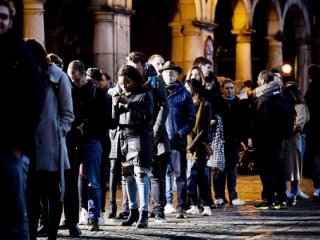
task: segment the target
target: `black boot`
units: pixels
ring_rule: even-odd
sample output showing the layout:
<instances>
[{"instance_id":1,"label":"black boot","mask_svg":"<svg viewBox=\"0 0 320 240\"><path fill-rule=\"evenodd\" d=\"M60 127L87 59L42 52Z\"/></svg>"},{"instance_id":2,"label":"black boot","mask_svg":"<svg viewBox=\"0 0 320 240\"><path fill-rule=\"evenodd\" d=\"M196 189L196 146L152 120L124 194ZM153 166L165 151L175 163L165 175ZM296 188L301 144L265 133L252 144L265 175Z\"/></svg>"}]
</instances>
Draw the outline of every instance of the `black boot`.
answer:
<instances>
[{"instance_id":1,"label":"black boot","mask_svg":"<svg viewBox=\"0 0 320 240\"><path fill-rule=\"evenodd\" d=\"M108 218L111 219L116 218L117 207L116 202L112 201L110 202L110 206Z\"/></svg>"},{"instance_id":2,"label":"black boot","mask_svg":"<svg viewBox=\"0 0 320 240\"><path fill-rule=\"evenodd\" d=\"M140 214L139 220L138 220L137 224L137 228L147 228L148 224L148 211L142 211Z\"/></svg>"},{"instance_id":3,"label":"black boot","mask_svg":"<svg viewBox=\"0 0 320 240\"><path fill-rule=\"evenodd\" d=\"M121 223L123 224L120 225L125 226L131 226L133 223L138 221L139 217L139 213L138 209L130 209L130 213L127 220Z\"/></svg>"}]
</instances>

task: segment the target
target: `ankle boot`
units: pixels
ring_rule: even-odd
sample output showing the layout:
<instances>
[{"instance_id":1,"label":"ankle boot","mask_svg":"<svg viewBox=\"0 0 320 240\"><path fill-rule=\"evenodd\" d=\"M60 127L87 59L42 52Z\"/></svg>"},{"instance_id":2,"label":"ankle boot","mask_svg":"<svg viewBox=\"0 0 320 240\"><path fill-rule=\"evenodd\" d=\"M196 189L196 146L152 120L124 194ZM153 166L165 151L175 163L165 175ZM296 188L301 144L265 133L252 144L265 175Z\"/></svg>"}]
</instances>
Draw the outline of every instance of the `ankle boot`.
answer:
<instances>
[{"instance_id":1,"label":"ankle boot","mask_svg":"<svg viewBox=\"0 0 320 240\"><path fill-rule=\"evenodd\" d=\"M125 226L131 226L133 223L138 221L139 217L139 213L138 209L130 209L130 213L126 221L122 222L122 224L120 225Z\"/></svg>"},{"instance_id":2,"label":"ankle boot","mask_svg":"<svg viewBox=\"0 0 320 240\"><path fill-rule=\"evenodd\" d=\"M147 228L148 224L148 211L142 211L140 214L139 220L138 220L137 224L137 228Z\"/></svg>"},{"instance_id":3,"label":"ankle boot","mask_svg":"<svg viewBox=\"0 0 320 240\"><path fill-rule=\"evenodd\" d=\"M117 207L116 202L112 201L110 202L110 206L108 218L114 218L116 217Z\"/></svg>"}]
</instances>

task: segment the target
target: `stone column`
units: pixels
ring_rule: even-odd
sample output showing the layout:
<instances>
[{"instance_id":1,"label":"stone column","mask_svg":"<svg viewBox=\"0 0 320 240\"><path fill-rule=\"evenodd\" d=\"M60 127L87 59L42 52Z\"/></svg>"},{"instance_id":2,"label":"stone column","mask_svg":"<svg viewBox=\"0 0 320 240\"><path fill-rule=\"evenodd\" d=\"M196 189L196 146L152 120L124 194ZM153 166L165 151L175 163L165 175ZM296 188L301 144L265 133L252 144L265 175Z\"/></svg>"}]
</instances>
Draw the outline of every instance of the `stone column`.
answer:
<instances>
[{"instance_id":1,"label":"stone column","mask_svg":"<svg viewBox=\"0 0 320 240\"><path fill-rule=\"evenodd\" d=\"M45 45L44 23L44 17L43 0L23 0L24 25L24 37L27 38L34 38L44 45Z\"/></svg>"},{"instance_id":2,"label":"stone column","mask_svg":"<svg viewBox=\"0 0 320 240\"><path fill-rule=\"evenodd\" d=\"M111 12L102 11L96 10L98 11L94 11L94 27L93 50L93 54L94 66L101 69L111 75L114 73L114 44L113 39L114 41L113 20L113 13Z\"/></svg>"},{"instance_id":3,"label":"stone column","mask_svg":"<svg viewBox=\"0 0 320 240\"><path fill-rule=\"evenodd\" d=\"M122 65L126 63L126 58L130 52L130 16L132 16L128 13L129 14L114 13L114 29L115 27L114 36L115 55L114 62L114 67L113 71L115 78L117 75L118 70L121 66Z\"/></svg>"},{"instance_id":4,"label":"stone column","mask_svg":"<svg viewBox=\"0 0 320 240\"><path fill-rule=\"evenodd\" d=\"M169 60L171 60L175 62L177 66L183 67L183 58L184 60L183 51L183 36L182 34L183 26L177 22L173 22L175 23L171 23L170 26L172 30L172 54L171 59L166 59L166 61Z\"/></svg>"},{"instance_id":5,"label":"stone column","mask_svg":"<svg viewBox=\"0 0 320 240\"><path fill-rule=\"evenodd\" d=\"M203 51L204 46L201 35L201 30L193 25L189 25L184 27L183 34L183 65L180 66L183 68L183 74L186 74L189 69L192 65L193 62L195 58L201 55L203 55L204 49Z\"/></svg>"},{"instance_id":6,"label":"stone column","mask_svg":"<svg viewBox=\"0 0 320 240\"><path fill-rule=\"evenodd\" d=\"M282 42L275 39L274 36L269 36L267 37L269 49L268 50L268 64L267 68L270 69L276 69L281 70L283 63L283 57L282 46Z\"/></svg>"},{"instance_id":7,"label":"stone column","mask_svg":"<svg viewBox=\"0 0 320 240\"><path fill-rule=\"evenodd\" d=\"M232 31L233 34L237 34L236 43L236 73L235 80L242 80L242 81L250 79L252 80L252 72L251 51L251 32L243 31L241 29L240 33L239 31Z\"/></svg>"},{"instance_id":8,"label":"stone column","mask_svg":"<svg viewBox=\"0 0 320 240\"><path fill-rule=\"evenodd\" d=\"M298 53L297 72L297 82L303 94L305 93L308 87L308 81L307 68L308 66L311 62L311 57L310 44L304 39L298 41Z\"/></svg>"}]
</instances>

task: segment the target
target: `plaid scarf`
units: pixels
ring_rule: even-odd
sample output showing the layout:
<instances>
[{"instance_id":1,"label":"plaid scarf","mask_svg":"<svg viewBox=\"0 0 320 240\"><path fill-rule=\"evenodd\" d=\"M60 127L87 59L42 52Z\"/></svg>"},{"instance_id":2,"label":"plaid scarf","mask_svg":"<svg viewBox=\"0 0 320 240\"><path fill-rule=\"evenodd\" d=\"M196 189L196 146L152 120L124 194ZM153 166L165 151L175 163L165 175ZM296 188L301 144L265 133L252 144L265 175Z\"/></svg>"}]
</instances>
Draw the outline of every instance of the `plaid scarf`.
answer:
<instances>
[{"instance_id":1,"label":"plaid scarf","mask_svg":"<svg viewBox=\"0 0 320 240\"><path fill-rule=\"evenodd\" d=\"M225 166L225 160L224 147L223 128L223 124L222 119L220 115L215 115L216 121L216 129L214 133L213 134L213 140L211 144L211 146L213 150L213 154L207 162L207 166L209 166L213 168L216 168L222 171L224 170Z\"/></svg>"}]
</instances>

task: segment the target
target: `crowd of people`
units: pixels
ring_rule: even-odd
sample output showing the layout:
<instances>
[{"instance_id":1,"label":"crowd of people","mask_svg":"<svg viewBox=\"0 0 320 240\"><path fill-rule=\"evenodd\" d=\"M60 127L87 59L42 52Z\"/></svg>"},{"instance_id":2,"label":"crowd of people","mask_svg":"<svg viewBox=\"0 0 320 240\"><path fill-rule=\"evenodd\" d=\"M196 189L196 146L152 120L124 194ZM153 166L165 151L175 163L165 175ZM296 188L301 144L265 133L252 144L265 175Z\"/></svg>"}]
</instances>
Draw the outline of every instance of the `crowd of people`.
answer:
<instances>
[{"instance_id":1,"label":"crowd of people","mask_svg":"<svg viewBox=\"0 0 320 240\"><path fill-rule=\"evenodd\" d=\"M166 61L162 55L155 54L147 58L142 52L131 52L114 80L106 73L95 67L87 68L81 60L74 60L69 63L65 71L63 59L53 53L48 54L44 46L35 39L21 39L10 30L15 12L14 7L9 1L0 0L0 67L3 78L2 89L10 92L1 94L0 108L4 116L1 126L2 140L0 171L0 188L4 190L5 197L0 198L0 205L4 206L0 220L0 239L34 240L39 236L47 236L49 240L57 239L58 227L69 229L70 236L77 237L82 234L78 224L89 224L89 231L97 231L105 218L104 213L108 207L108 220L119 219L122 226L148 227L148 219L153 217L156 223L167 223L166 214L175 213L177 219L183 219L188 214L212 215L212 209L226 204L241 206L247 204L238 197L236 188L239 151L250 147L255 149L255 157L263 189L261 196L262 202L256 205L256 209L283 209L296 204L297 199L310 198L299 188L303 173L303 160L306 148L313 160L314 200L320 200L320 111L317 105L320 94L320 65L313 64L307 69L310 81L308 92L303 96L294 79L284 79L278 70L264 70L259 73L256 87L253 80L241 81L217 77L211 60L202 56L196 58L185 76L181 76L183 69L171 60ZM122 210L117 212L116 193L120 181L122 190ZM106 181L109 182L109 203L106 203ZM291 127L284 133L283 120Z\"/></svg>"}]
</instances>

